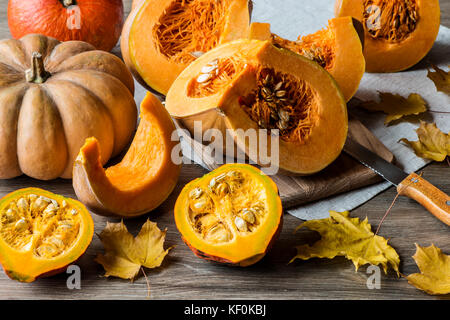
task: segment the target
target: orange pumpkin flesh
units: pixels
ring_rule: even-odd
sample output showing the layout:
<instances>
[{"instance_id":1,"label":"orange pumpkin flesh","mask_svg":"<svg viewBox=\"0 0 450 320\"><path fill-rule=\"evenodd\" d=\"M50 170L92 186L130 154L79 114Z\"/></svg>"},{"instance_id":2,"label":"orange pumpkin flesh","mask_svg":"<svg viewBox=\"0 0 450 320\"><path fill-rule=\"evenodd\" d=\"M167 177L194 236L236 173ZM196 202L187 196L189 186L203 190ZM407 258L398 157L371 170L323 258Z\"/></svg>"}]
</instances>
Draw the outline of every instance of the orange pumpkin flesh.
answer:
<instances>
[{"instance_id":1,"label":"orange pumpkin flesh","mask_svg":"<svg viewBox=\"0 0 450 320\"><path fill-rule=\"evenodd\" d=\"M351 16L362 22L365 32L365 41L364 54L366 61L366 71L371 72L395 72L405 70L417 64L431 49L438 35L440 24L440 9L439 0L337 0L335 7L336 17Z\"/></svg>"},{"instance_id":2,"label":"orange pumpkin flesh","mask_svg":"<svg viewBox=\"0 0 450 320\"><path fill-rule=\"evenodd\" d=\"M122 28L124 21L124 10L122 0L104 0L88 1L66 0L9 0L8 7L8 22L10 31L14 38L19 39L28 34L40 34L52 37L61 41L78 40L85 41L91 44L100 50L110 51L116 45L121 33Z\"/></svg>"},{"instance_id":3,"label":"orange pumpkin flesh","mask_svg":"<svg viewBox=\"0 0 450 320\"><path fill-rule=\"evenodd\" d=\"M237 266L248 266L262 259L272 244L276 239L282 227L282 220L283 216L281 203L276 184L258 169L252 166L244 164L227 164L198 179L192 181L183 188L176 202L174 211L176 225L184 241L198 257L205 259Z\"/></svg>"},{"instance_id":4,"label":"orange pumpkin flesh","mask_svg":"<svg viewBox=\"0 0 450 320\"><path fill-rule=\"evenodd\" d=\"M121 45L123 58L137 80L144 86L163 94L167 93L172 83L183 69L194 60L197 53L205 52L220 44L231 40L245 37L248 32L249 20L248 0L193 0L189 1L175 0L146 0L133 3L134 8L127 19L122 34Z\"/></svg>"},{"instance_id":5,"label":"orange pumpkin flesh","mask_svg":"<svg viewBox=\"0 0 450 320\"><path fill-rule=\"evenodd\" d=\"M26 188L10 193L0 200L0 261L6 274L12 279L24 282L33 282L36 278L62 272L66 267L75 261L85 252L93 237L94 227L92 218L86 208L78 201L60 196L38 188Z\"/></svg>"},{"instance_id":6,"label":"orange pumpkin flesh","mask_svg":"<svg viewBox=\"0 0 450 320\"><path fill-rule=\"evenodd\" d=\"M129 142L136 127L137 109L133 96L134 90L133 78L122 61L117 57L109 53L97 50L88 43L77 41L60 42L52 38L39 35L28 35L19 40L9 39L0 41L0 122L1 126L0 139L0 179L12 178L24 174L37 179L48 180L60 177L71 178L73 163L86 138L94 135L102 144L102 158L105 164L110 157L118 154Z\"/></svg>"},{"instance_id":7,"label":"orange pumpkin flesh","mask_svg":"<svg viewBox=\"0 0 450 320\"><path fill-rule=\"evenodd\" d=\"M320 171L336 159L343 147L347 134L348 124L346 104L340 89L331 75L316 63L291 51L274 47L270 42L255 40L238 40L215 48L198 59L182 72L172 86L167 96L166 107L173 117L177 118L190 132L194 134L195 121L201 121L203 133L212 128L218 129L231 134L238 148L246 153L252 161L263 166L267 164L267 159L256 149L262 144L266 144L271 151L271 139L266 135L258 136L256 143L250 143L243 134L249 129L257 130L262 128L273 129L280 128L279 167L281 171L291 174L307 175ZM270 101L264 88L267 76L270 80L269 90L271 97L278 90L277 97L272 97ZM214 74L204 75L202 70L210 70L215 64ZM278 115L272 114L274 108L278 108ZM210 80L201 83L205 78ZM275 102L275 107L269 102Z\"/></svg>"},{"instance_id":8,"label":"orange pumpkin flesh","mask_svg":"<svg viewBox=\"0 0 450 320\"><path fill-rule=\"evenodd\" d=\"M95 138L87 139L75 162L73 172L73 186L79 199L96 213L109 216L132 217L144 214L158 207L170 194L178 181L181 165L174 164L171 159L172 150L178 142L170 140L175 127L172 120L162 104L155 96L149 93L141 104L141 120L132 144L121 162L105 170L101 165L100 150L101 146Z\"/></svg>"},{"instance_id":9,"label":"orange pumpkin flesh","mask_svg":"<svg viewBox=\"0 0 450 320\"><path fill-rule=\"evenodd\" d=\"M301 37L296 41L292 41L284 39L270 32L270 24L264 23L252 23L250 29L250 39L271 40L275 46L288 49L316 61L330 73L339 85L346 100L349 101L357 91L360 82L365 71L365 60L363 54L363 45L361 42L364 38L362 27L358 21L349 17L330 19L328 28L319 31L313 34Z\"/></svg>"}]
</instances>

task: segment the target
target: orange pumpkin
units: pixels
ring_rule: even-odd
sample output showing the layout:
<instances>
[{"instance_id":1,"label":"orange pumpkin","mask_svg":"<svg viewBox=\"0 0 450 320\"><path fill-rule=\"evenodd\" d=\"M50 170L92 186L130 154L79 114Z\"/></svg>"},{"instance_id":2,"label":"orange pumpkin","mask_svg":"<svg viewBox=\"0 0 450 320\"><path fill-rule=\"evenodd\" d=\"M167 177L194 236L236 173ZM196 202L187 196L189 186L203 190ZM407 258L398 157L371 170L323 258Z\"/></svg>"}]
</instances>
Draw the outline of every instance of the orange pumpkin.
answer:
<instances>
[{"instance_id":1,"label":"orange pumpkin","mask_svg":"<svg viewBox=\"0 0 450 320\"><path fill-rule=\"evenodd\" d=\"M59 177L71 179L73 162L86 138L94 135L102 144L102 159L105 163L110 157L118 154L129 142L136 126L137 110L133 96L134 84L132 77L124 64L118 57L103 51L98 51L90 44L78 41L72 41L61 43L55 39L39 35L29 35L19 40L0 40L0 179L12 178L24 174L37 179L47 180Z\"/></svg>"},{"instance_id":2,"label":"orange pumpkin","mask_svg":"<svg viewBox=\"0 0 450 320\"><path fill-rule=\"evenodd\" d=\"M395 72L407 69L418 63L431 49L439 32L440 22L440 8L438 0L337 0L335 6L336 17L351 16L362 22L365 32L365 41L364 54L366 61L366 71L371 72Z\"/></svg>"},{"instance_id":3,"label":"orange pumpkin","mask_svg":"<svg viewBox=\"0 0 450 320\"><path fill-rule=\"evenodd\" d=\"M184 241L197 256L204 259L237 266L249 266L262 259L278 236L282 228L283 212L281 202L276 184L259 170L251 165L243 164L226 164L198 179L193 180L184 187L176 202L174 211L176 225L181 234Z\"/></svg>"},{"instance_id":4,"label":"orange pumpkin","mask_svg":"<svg viewBox=\"0 0 450 320\"><path fill-rule=\"evenodd\" d=\"M18 39L28 34L35 33L41 34L55 38L61 41L76 40L85 41L93 45L100 50L110 51L116 45L121 33L122 28L124 21L124 12L122 0L25 0L10 0L8 6L8 22L11 33L14 38Z\"/></svg>"},{"instance_id":5,"label":"orange pumpkin","mask_svg":"<svg viewBox=\"0 0 450 320\"><path fill-rule=\"evenodd\" d=\"M166 94L173 82L184 68L197 58L196 56L222 43L247 36L250 18L249 0L134 0L133 9L127 19L123 29L121 40L121 49L124 60L138 82L148 89L152 89L162 94Z\"/></svg>"},{"instance_id":6,"label":"orange pumpkin","mask_svg":"<svg viewBox=\"0 0 450 320\"><path fill-rule=\"evenodd\" d=\"M339 85L346 100L349 101L356 92L365 71L365 60L363 53L364 32L360 22L350 17L334 18L329 21L329 25L326 29L320 30L315 33L301 37L296 41L286 40L270 32L270 24L264 23L252 23L250 30L250 39L270 40L275 46L285 48L293 51L317 62L331 74Z\"/></svg>"},{"instance_id":7,"label":"orange pumpkin","mask_svg":"<svg viewBox=\"0 0 450 320\"><path fill-rule=\"evenodd\" d=\"M201 121L201 130L205 134L212 128L222 130L224 138L229 133L233 138L236 146L254 162L264 166L278 166L282 172L298 175L306 175L315 173L323 169L335 160L341 152L347 136L348 127L347 108L342 92L331 75L315 62L289 50L275 47L270 41L242 39L221 45L206 53L188 66L175 81L170 89L166 99L166 107L172 116L194 135L198 129L195 128L197 121ZM279 141L278 164L271 161L267 151L272 149L272 141L271 134L278 135ZM228 156L236 154L234 146L230 146L223 138ZM268 130L279 130L270 134Z\"/></svg>"},{"instance_id":8,"label":"orange pumpkin","mask_svg":"<svg viewBox=\"0 0 450 320\"><path fill-rule=\"evenodd\" d=\"M91 216L87 209L79 202L38 188L27 188L15 191L7 195L0 200L0 262L5 272L11 279L23 282L33 282L36 278L53 275L64 271L66 267L76 261L87 249L92 239L94 230L94 224Z\"/></svg>"},{"instance_id":9,"label":"orange pumpkin","mask_svg":"<svg viewBox=\"0 0 450 320\"><path fill-rule=\"evenodd\" d=\"M97 214L109 216L117 216L125 218L139 216L156 208L171 194L178 180L182 164L175 164L171 158L173 150L179 141L171 140L175 129L174 123L161 103L153 94L148 93L141 105L140 123L137 132L129 149L120 163L107 169L102 169L101 149L102 145L94 138L88 139L81 149L74 166L73 185L78 198Z\"/></svg>"}]
</instances>

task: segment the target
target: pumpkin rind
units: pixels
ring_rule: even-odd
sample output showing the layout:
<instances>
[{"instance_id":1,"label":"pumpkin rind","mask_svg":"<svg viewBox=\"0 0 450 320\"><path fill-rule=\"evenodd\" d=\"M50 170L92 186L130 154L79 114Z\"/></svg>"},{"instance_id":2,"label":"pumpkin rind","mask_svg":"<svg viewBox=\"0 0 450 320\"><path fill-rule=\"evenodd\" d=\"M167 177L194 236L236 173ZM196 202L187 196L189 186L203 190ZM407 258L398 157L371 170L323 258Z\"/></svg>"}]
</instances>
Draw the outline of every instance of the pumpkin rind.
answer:
<instances>
[{"instance_id":1,"label":"pumpkin rind","mask_svg":"<svg viewBox=\"0 0 450 320\"><path fill-rule=\"evenodd\" d=\"M194 59L187 61L176 61L167 56L161 51L155 31L161 24L160 19L164 19L166 13L170 14L171 8L180 3L180 0L145 0L133 2L133 9L127 19L122 32L121 43L122 55L126 64L139 83L150 90L154 90L165 95L173 82L183 69ZM216 40L220 44L232 40L246 37L250 20L249 13L249 0L219 0L225 3L225 9L220 34ZM193 1L184 2L187 7L192 3L201 3L216 6L218 2L214 0ZM202 42L197 45L196 51L208 51L211 47L202 47ZM218 29L207 31L212 33ZM204 36L209 40L212 36ZM175 43L168 46L174 47Z\"/></svg>"},{"instance_id":2,"label":"pumpkin rind","mask_svg":"<svg viewBox=\"0 0 450 320\"><path fill-rule=\"evenodd\" d=\"M171 158L173 150L179 141L172 141L172 136L175 130L174 124L170 116L161 103L153 94L148 93L141 105L141 118L139 126L130 148L120 163L105 170L102 166L101 151L102 145L94 138L87 139L85 144L81 149L73 167L73 186L78 198L97 214L109 216L116 216L125 218L139 216L155 209L170 195L177 183L181 168L181 164L175 164Z\"/></svg>"},{"instance_id":3,"label":"pumpkin rind","mask_svg":"<svg viewBox=\"0 0 450 320\"><path fill-rule=\"evenodd\" d=\"M303 106L313 108L313 125L304 141L292 141L279 138L279 170L284 173L298 175L312 174L323 169L336 159L342 150L347 135L348 125L346 103L340 90L332 76L316 63L288 50L276 48L269 41L249 40L238 40L213 49L198 59L182 72L170 89L166 101L166 107L173 117L177 118L193 134L196 121L201 121L203 133L212 128L221 130L225 140L226 134L231 134L239 148L255 163L265 166L271 161L257 150L261 143L260 139L266 139L267 150L271 150L271 140L268 135L258 136L256 142L251 145L239 131L258 130L262 127L249 116L248 112L243 109L241 102L242 98L261 88L258 78L261 73L258 68L263 66L287 76L308 88L312 104ZM191 94L202 69L211 61L217 60L225 62L236 58L241 59L236 71L227 82L221 83L211 94L196 96ZM227 150L227 154L234 155L234 150ZM200 89L204 84L197 84ZM218 78L223 78L220 72Z\"/></svg>"},{"instance_id":4,"label":"pumpkin rind","mask_svg":"<svg viewBox=\"0 0 450 320\"><path fill-rule=\"evenodd\" d=\"M0 179L12 178L24 174L37 179L48 180L59 177L71 179L73 162L86 138L95 135L103 144L102 159L106 162L110 157L118 154L128 143L136 126L137 110L133 97L134 87L132 76L119 58L106 52L96 50L92 45L78 41L61 42L41 35L29 35L19 40L0 40L0 103L3 107L0 112ZM27 81L26 74L30 67L33 53L42 55L43 66L48 74L42 84Z\"/></svg>"},{"instance_id":5,"label":"pumpkin rind","mask_svg":"<svg viewBox=\"0 0 450 320\"><path fill-rule=\"evenodd\" d=\"M67 1L68 6L64 5L64 2L60 0L9 0L8 7L8 22L11 33L14 38L19 39L28 34L40 34L55 38L61 41L67 41L74 40L85 41L93 45L100 50L110 51L116 45L121 33L122 28L124 21L124 10L122 0L105 0L89 1L77 0Z\"/></svg>"},{"instance_id":6,"label":"pumpkin rind","mask_svg":"<svg viewBox=\"0 0 450 320\"><path fill-rule=\"evenodd\" d=\"M91 215L81 203L73 199L68 198L37 188L27 188L14 191L7 195L0 200L1 224L0 229L2 234L0 237L0 262L6 274L12 279L24 282L31 282L40 277L49 276L64 271L66 267L77 260L85 251L89 245L92 239L94 230L94 224ZM61 207L66 203L67 208L71 210L76 210L77 218L79 225L78 233L73 242L66 244L69 246L59 254L54 257L49 257L39 256L36 252L39 241L33 241L33 243L21 249L13 247L5 240L4 235L12 231L4 231L4 225L7 221L5 209L12 201L16 201L31 195L40 196L53 201ZM33 229L43 224L43 220L33 225Z\"/></svg>"},{"instance_id":7,"label":"pumpkin rind","mask_svg":"<svg viewBox=\"0 0 450 320\"><path fill-rule=\"evenodd\" d=\"M364 23L364 0L337 0L335 4L335 13L336 17L351 16L362 22L365 30L365 39L364 54L366 61L366 72L396 72L405 70L415 65L426 56L431 49L437 37L440 26L440 8L438 0L414 0L417 6L418 18L415 28L405 39L390 42L384 39L378 39L371 36L367 31L367 27ZM403 0L395 0L398 2L407 3ZM383 27L383 20L381 24ZM398 26L402 25L397 23Z\"/></svg>"},{"instance_id":8,"label":"pumpkin rind","mask_svg":"<svg viewBox=\"0 0 450 320\"><path fill-rule=\"evenodd\" d=\"M303 37L299 37L299 41L289 41L272 34L270 30L270 24L266 23L252 23L250 27L250 39L265 40L271 40L278 46L286 48L303 55L303 47L301 39L308 38L308 42L313 43L317 49L323 52L324 43L331 47L327 50L332 50L332 57L326 57L330 62L323 66L334 78L339 85L346 100L349 101L357 91L360 82L365 71L365 60L363 54L363 48L364 36L360 22L350 17L343 17L329 20L329 27L325 30L321 30L314 34ZM330 40L323 38L329 33ZM327 52L324 52L325 55L331 55Z\"/></svg>"},{"instance_id":9,"label":"pumpkin rind","mask_svg":"<svg viewBox=\"0 0 450 320\"><path fill-rule=\"evenodd\" d=\"M193 252L200 258L234 266L249 266L262 259L278 237L282 227L283 214L281 202L276 185L271 179L255 167L245 164L226 164L200 178L189 182L182 190L176 202L174 212L176 225L184 241ZM233 206L226 212L220 214L223 223L227 224L233 239L213 243L200 235L193 227L190 217L189 209L190 203L190 193L197 188L207 189L213 179L231 172L238 172L242 174L253 183L257 191L253 197L264 202L264 214L256 227L249 232L241 232L233 226L233 216L239 208ZM227 200L235 197L242 191L235 189L225 196ZM257 205L252 203L249 199L249 204ZM256 193L263 199L259 199Z\"/></svg>"}]
</instances>

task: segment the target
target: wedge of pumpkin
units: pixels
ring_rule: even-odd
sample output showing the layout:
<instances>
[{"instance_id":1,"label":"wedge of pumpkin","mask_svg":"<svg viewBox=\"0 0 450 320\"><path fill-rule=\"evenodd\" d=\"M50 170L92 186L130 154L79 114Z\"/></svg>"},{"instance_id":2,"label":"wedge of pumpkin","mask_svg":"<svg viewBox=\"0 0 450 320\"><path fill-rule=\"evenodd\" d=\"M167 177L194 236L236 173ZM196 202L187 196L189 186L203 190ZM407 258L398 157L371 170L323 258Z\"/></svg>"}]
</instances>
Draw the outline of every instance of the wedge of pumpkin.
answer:
<instances>
[{"instance_id":1,"label":"wedge of pumpkin","mask_svg":"<svg viewBox=\"0 0 450 320\"><path fill-rule=\"evenodd\" d=\"M270 40L275 46L291 50L308 58L317 62L331 74L339 85L346 100L349 101L356 92L365 71L365 61L363 53L364 35L363 27L359 21L348 16L339 18L331 19L328 27L313 34L301 37L294 41L284 39L270 32L270 24L266 23L252 23L250 29L250 39Z\"/></svg>"},{"instance_id":2,"label":"wedge of pumpkin","mask_svg":"<svg viewBox=\"0 0 450 320\"><path fill-rule=\"evenodd\" d=\"M437 37L440 26L440 6L438 0L337 0L335 4L335 13L336 17L351 16L361 21L364 28L365 40L364 56L366 60L368 72L398 72L412 67L425 57L432 47Z\"/></svg>"},{"instance_id":3,"label":"wedge of pumpkin","mask_svg":"<svg viewBox=\"0 0 450 320\"><path fill-rule=\"evenodd\" d=\"M179 143L171 138L175 128L172 119L160 101L153 94L148 93L141 105L140 122L136 134L130 147L121 162L104 170L101 164L100 151L101 146L95 138L89 138L81 149L74 165L73 174L73 186L78 198L94 212L101 215L121 217L125 218L138 216L151 211L159 206L172 192L178 180L182 164L175 164L171 158L172 149Z\"/></svg>"},{"instance_id":4,"label":"wedge of pumpkin","mask_svg":"<svg viewBox=\"0 0 450 320\"><path fill-rule=\"evenodd\" d=\"M178 197L174 210L176 225L181 234L184 241L197 256L204 259L236 266L249 266L262 259L278 236L282 228L283 214L281 202L276 184L267 176L255 167L245 164L226 164L198 179L192 181L185 186Z\"/></svg>"},{"instance_id":5,"label":"wedge of pumpkin","mask_svg":"<svg viewBox=\"0 0 450 320\"><path fill-rule=\"evenodd\" d=\"M228 134L232 136L238 149L246 153L250 160L263 166L278 166L281 172L304 175L318 172L335 160L342 150L347 135L348 123L346 103L343 94L333 77L317 63L289 50L275 47L268 41L242 39L219 46L210 51L195 61L181 73L170 89L166 99L166 107L173 117L177 118L192 134L199 123L204 134L211 128L223 131L223 138ZM273 150L271 157L259 146L267 146L267 150ZM278 150L274 148L274 143L278 143Z\"/></svg>"},{"instance_id":6,"label":"wedge of pumpkin","mask_svg":"<svg viewBox=\"0 0 450 320\"><path fill-rule=\"evenodd\" d=\"M122 55L125 62L137 80L145 87L156 91L162 94L166 94L170 86L182 70L199 55L222 43L247 36L250 19L250 8L251 1L245 0L139 0L133 2L133 9L126 21L121 38Z\"/></svg>"}]
</instances>

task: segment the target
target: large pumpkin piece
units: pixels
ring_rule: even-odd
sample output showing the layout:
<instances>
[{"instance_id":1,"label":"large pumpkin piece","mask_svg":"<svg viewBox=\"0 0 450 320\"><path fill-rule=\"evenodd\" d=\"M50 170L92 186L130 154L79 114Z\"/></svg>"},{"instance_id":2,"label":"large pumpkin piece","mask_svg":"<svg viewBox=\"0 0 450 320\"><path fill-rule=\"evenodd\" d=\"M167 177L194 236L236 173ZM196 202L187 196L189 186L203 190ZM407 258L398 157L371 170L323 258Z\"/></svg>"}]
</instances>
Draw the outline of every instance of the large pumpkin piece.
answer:
<instances>
[{"instance_id":1,"label":"large pumpkin piece","mask_svg":"<svg viewBox=\"0 0 450 320\"><path fill-rule=\"evenodd\" d=\"M250 18L249 13L249 0L134 0L133 9L126 21L122 34L121 45L123 58L137 80L144 86L163 94L167 93L172 83L183 69L199 55L222 43L247 36Z\"/></svg>"},{"instance_id":2,"label":"large pumpkin piece","mask_svg":"<svg viewBox=\"0 0 450 320\"><path fill-rule=\"evenodd\" d=\"M94 227L92 217L86 208L78 201L60 196L38 188L26 188L10 193L0 200L0 262L7 275L12 279L24 282L33 282L37 277L49 276L64 271L66 267L74 262L85 252L93 237Z\"/></svg>"},{"instance_id":3,"label":"large pumpkin piece","mask_svg":"<svg viewBox=\"0 0 450 320\"><path fill-rule=\"evenodd\" d=\"M248 40L238 40L215 48L198 59L185 69L173 84L167 96L166 107L174 118L179 119L186 128L194 134L196 121L201 121L203 133L212 128L226 131L232 135L238 148L246 153L252 161L263 166L278 165L272 161L279 154L279 167L284 173L305 175L320 171L336 159L342 150L347 135L348 125L346 102L337 84L330 74L315 62L291 51L273 46L270 41ZM267 150L274 150L271 144L273 140L268 133L258 129L278 130L279 140L279 152L267 159L268 153L259 146L267 146ZM255 133L251 139L251 133Z\"/></svg>"},{"instance_id":4,"label":"large pumpkin piece","mask_svg":"<svg viewBox=\"0 0 450 320\"><path fill-rule=\"evenodd\" d=\"M106 52L98 51L90 44L78 41L60 42L54 39L39 35L28 35L19 40L0 40L0 179L12 178L24 174L37 179L47 180L59 177L71 179L73 162L87 137L94 136L102 143L102 158L105 163L110 157L118 154L129 142L136 126L137 110L133 97L134 85L132 77L123 62L115 56Z\"/></svg>"},{"instance_id":5,"label":"large pumpkin piece","mask_svg":"<svg viewBox=\"0 0 450 320\"><path fill-rule=\"evenodd\" d=\"M440 11L439 0L337 0L335 6L336 17L351 16L362 22L365 32L365 40L364 55L366 59L366 68L368 72L395 72L407 69L418 63L431 49L439 32L440 22Z\"/></svg>"},{"instance_id":6,"label":"large pumpkin piece","mask_svg":"<svg viewBox=\"0 0 450 320\"><path fill-rule=\"evenodd\" d=\"M293 41L282 38L270 32L270 24L266 23L252 23L250 29L250 38L261 40L271 40L275 46L291 50L308 58L317 62L331 74L339 85L346 100L349 101L356 92L365 71L365 60L363 54L364 31L360 22L350 17L339 18L331 19L327 28L310 35L299 37L297 41Z\"/></svg>"},{"instance_id":7,"label":"large pumpkin piece","mask_svg":"<svg viewBox=\"0 0 450 320\"><path fill-rule=\"evenodd\" d=\"M125 218L139 216L156 208L171 194L178 180L182 164L175 164L172 160L172 153L178 143L177 139L172 139L175 129L172 119L159 100L153 95L149 93L141 104L141 120L136 134L130 148L120 163L105 170L102 168L101 151L102 145L94 138L88 139L82 148L74 164L73 185L78 198L98 215L117 216Z\"/></svg>"},{"instance_id":8,"label":"large pumpkin piece","mask_svg":"<svg viewBox=\"0 0 450 320\"><path fill-rule=\"evenodd\" d=\"M124 21L124 10L122 0L25 0L9 0L8 11L8 22L11 33L14 38L18 39L28 34L38 33L55 38L61 41L78 40L87 42L93 45L100 50L110 51L116 45L121 33L122 28Z\"/></svg>"},{"instance_id":9,"label":"large pumpkin piece","mask_svg":"<svg viewBox=\"0 0 450 320\"><path fill-rule=\"evenodd\" d=\"M244 164L227 164L198 179L194 180L186 185L181 192L176 202L174 211L176 225L184 241L198 257L205 259L237 266L248 266L262 259L281 231L283 214L281 202L276 185L271 179L253 166Z\"/></svg>"}]
</instances>

